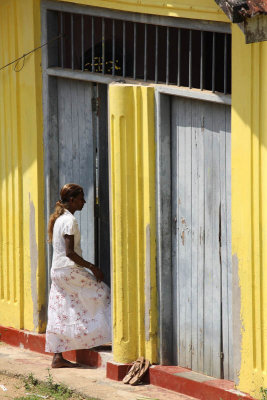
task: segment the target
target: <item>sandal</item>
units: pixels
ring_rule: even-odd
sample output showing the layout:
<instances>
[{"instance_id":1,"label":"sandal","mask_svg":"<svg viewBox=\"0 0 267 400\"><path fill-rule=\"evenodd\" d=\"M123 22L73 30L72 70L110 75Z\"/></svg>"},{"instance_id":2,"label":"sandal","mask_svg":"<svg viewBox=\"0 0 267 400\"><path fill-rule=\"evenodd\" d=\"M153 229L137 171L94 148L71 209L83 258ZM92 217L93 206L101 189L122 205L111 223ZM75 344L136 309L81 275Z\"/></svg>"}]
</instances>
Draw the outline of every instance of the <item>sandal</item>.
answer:
<instances>
[{"instance_id":1,"label":"sandal","mask_svg":"<svg viewBox=\"0 0 267 400\"><path fill-rule=\"evenodd\" d=\"M144 357L140 357L133 363L130 369L123 379L123 383L126 384L128 384L134 377L134 376L138 374L142 368L145 360L144 361Z\"/></svg>"},{"instance_id":2,"label":"sandal","mask_svg":"<svg viewBox=\"0 0 267 400\"><path fill-rule=\"evenodd\" d=\"M138 384L142 379L142 378L148 370L150 366L150 364L149 360L144 360L144 362L142 366L138 371L132 378L129 382L130 385L134 386Z\"/></svg>"}]
</instances>

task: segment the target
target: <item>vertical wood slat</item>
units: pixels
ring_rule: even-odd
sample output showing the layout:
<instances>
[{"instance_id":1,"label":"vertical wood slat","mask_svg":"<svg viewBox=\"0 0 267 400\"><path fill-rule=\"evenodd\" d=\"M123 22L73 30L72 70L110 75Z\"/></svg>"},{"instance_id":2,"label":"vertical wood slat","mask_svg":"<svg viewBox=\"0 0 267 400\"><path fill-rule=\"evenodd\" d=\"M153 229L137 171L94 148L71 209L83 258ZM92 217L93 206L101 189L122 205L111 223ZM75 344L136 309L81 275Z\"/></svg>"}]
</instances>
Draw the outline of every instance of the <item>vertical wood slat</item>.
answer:
<instances>
[{"instance_id":1,"label":"vertical wood slat","mask_svg":"<svg viewBox=\"0 0 267 400\"><path fill-rule=\"evenodd\" d=\"M116 35L115 26L115 21L113 18L112 23L112 76L115 76L115 65L116 61L115 52L116 51L115 44L115 33Z\"/></svg>"},{"instance_id":2,"label":"vertical wood slat","mask_svg":"<svg viewBox=\"0 0 267 400\"><path fill-rule=\"evenodd\" d=\"M72 13L71 15L71 67L73 71L74 68L74 17Z\"/></svg>"},{"instance_id":3,"label":"vertical wood slat","mask_svg":"<svg viewBox=\"0 0 267 400\"><path fill-rule=\"evenodd\" d=\"M79 81L71 81L63 79L58 79L58 116L59 138L59 186L61 187L66 183L74 181L76 183L81 185L84 189L86 199L86 203L81 213L76 215L81 229L81 245L84 257L94 263L94 147L92 117L92 108L91 104L92 92L91 85L87 83Z\"/></svg>"},{"instance_id":4,"label":"vertical wood slat","mask_svg":"<svg viewBox=\"0 0 267 400\"><path fill-rule=\"evenodd\" d=\"M204 86L204 81L203 83L204 78L203 73L204 75L204 33L205 32L201 31L201 41L200 58L200 89L203 90Z\"/></svg>"},{"instance_id":5,"label":"vertical wood slat","mask_svg":"<svg viewBox=\"0 0 267 400\"><path fill-rule=\"evenodd\" d=\"M227 46L227 37L228 37L226 33L224 36L224 94L227 94L227 49L228 51Z\"/></svg>"},{"instance_id":6,"label":"vertical wood slat","mask_svg":"<svg viewBox=\"0 0 267 400\"><path fill-rule=\"evenodd\" d=\"M136 27L136 23L134 23L134 57L133 72L133 79L136 79L136 38L137 40L136 34L137 36Z\"/></svg>"},{"instance_id":7,"label":"vertical wood slat","mask_svg":"<svg viewBox=\"0 0 267 400\"><path fill-rule=\"evenodd\" d=\"M189 30L189 72L188 70L189 78L189 87L191 90L192 86L192 30Z\"/></svg>"},{"instance_id":8,"label":"vertical wood slat","mask_svg":"<svg viewBox=\"0 0 267 400\"><path fill-rule=\"evenodd\" d=\"M126 75L126 24L124 20L123 22L123 77L127 76Z\"/></svg>"},{"instance_id":9,"label":"vertical wood slat","mask_svg":"<svg viewBox=\"0 0 267 400\"><path fill-rule=\"evenodd\" d=\"M215 92L215 77L216 69L215 71L216 64L215 60L216 54L216 34L217 33L213 32L212 41L212 92Z\"/></svg>"},{"instance_id":10,"label":"vertical wood slat","mask_svg":"<svg viewBox=\"0 0 267 400\"><path fill-rule=\"evenodd\" d=\"M95 72L95 59L94 61L95 55L95 21L93 15L91 18L91 50L92 68L92 72Z\"/></svg>"},{"instance_id":11,"label":"vertical wood slat","mask_svg":"<svg viewBox=\"0 0 267 400\"><path fill-rule=\"evenodd\" d=\"M60 12L60 36L61 34L60 41L60 52L61 64L61 68L64 68L64 36L63 38L64 30L64 25L63 12Z\"/></svg>"},{"instance_id":12,"label":"vertical wood slat","mask_svg":"<svg viewBox=\"0 0 267 400\"><path fill-rule=\"evenodd\" d=\"M172 240L173 274L174 278L173 287L174 326L173 330L174 338L174 361L180 365L219 378L222 372L221 351L227 352L228 356L224 366L224 373L230 376L229 355L232 351L231 334L231 320L224 314L228 311L231 316L231 293L226 293L231 288L231 277L229 273L231 269L231 261L227 247L227 233L229 229L229 216L226 218L226 209L230 213L230 186L226 189L226 174L230 174L230 166L226 159L230 160L230 140L225 141L227 117L228 130L230 125L229 109L226 117L225 110L226 106L206 103L194 100L173 98L172 103L172 169L173 173L172 188L173 218L177 215L178 229L173 229ZM222 298L224 302L223 306L224 318L221 318L221 302ZM221 332L225 340L221 342ZM220 242L222 247L220 256Z\"/></svg>"},{"instance_id":13,"label":"vertical wood slat","mask_svg":"<svg viewBox=\"0 0 267 400\"><path fill-rule=\"evenodd\" d=\"M156 26L155 31L155 83L158 83L158 26Z\"/></svg>"},{"instance_id":14,"label":"vertical wood slat","mask_svg":"<svg viewBox=\"0 0 267 400\"><path fill-rule=\"evenodd\" d=\"M147 24L145 24L144 29L144 81L147 81Z\"/></svg>"},{"instance_id":15,"label":"vertical wood slat","mask_svg":"<svg viewBox=\"0 0 267 400\"><path fill-rule=\"evenodd\" d=\"M84 17L85 16L81 15L81 51L82 55L81 53L82 67L82 71L84 71Z\"/></svg>"},{"instance_id":16,"label":"vertical wood slat","mask_svg":"<svg viewBox=\"0 0 267 400\"><path fill-rule=\"evenodd\" d=\"M177 37L178 43L178 54L177 59L178 57L177 64L177 86L181 86L181 30L179 27L178 32L178 39Z\"/></svg>"},{"instance_id":17,"label":"vertical wood slat","mask_svg":"<svg viewBox=\"0 0 267 400\"><path fill-rule=\"evenodd\" d=\"M166 83L168 86L169 82L169 66L170 48L170 29L171 28L167 27L166 38L166 49L167 53L166 58Z\"/></svg>"},{"instance_id":18,"label":"vertical wood slat","mask_svg":"<svg viewBox=\"0 0 267 400\"><path fill-rule=\"evenodd\" d=\"M233 318L232 309L232 249L231 242L232 244L231 215L231 111L230 107L226 107L225 114L225 163L226 167L225 180L225 202L226 234L226 251L225 253L227 269L222 284L223 291L222 296L222 313L223 311L222 322L226 318L228 318L228 325L229 329L227 333L224 326L223 335L224 341L223 345L224 359L224 375L225 379L234 380L233 353L232 349L233 347L233 341L232 322Z\"/></svg>"},{"instance_id":19,"label":"vertical wood slat","mask_svg":"<svg viewBox=\"0 0 267 400\"><path fill-rule=\"evenodd\" d=\"M102 18L102 74L105 74L105 61L106 63L105 58L105 18Z\"/></svg>"},{"instance_id":20,"label":"vertical wood slat","mask_svg":"<svg viewBox=\"0 0 267 400\"><path fill-rule=\"evenodd\" d=\"M224 107L213 103L212 112L213 153L212 165L213 175L213 204L214 208L212 220L213 230L212 247L213 263L212 261L213 271L213 278L212 282L213 288L213 328L212 335L213 339L212 348L212 371L214 376L221 376L221 353L222 349L221 326L222 322L221 309L221 296L222 284L221 280L222 268L220 258L221 227L226 225L225 220L221 221L221 192L220 188L221 176L225 174L225 162L224 162L220 171L220 139L225 133L225 120Z\"/></svg>"},{"instance_id":21,"label":"vertical wood slat","mask_svg":"<svg viewBox=\"0 0 267 400\"><path fill-rule=\"evenodd\" d=\"M178 120L177 116L179 112L179 102L173 101L172 107L175 107L177 112L175 113L171 112L172 123L171 123L173 128L172 133L172 148L175 150L172 154L172 161L171 168L173 173L172 190L172 205L173 203L172 212L172 261L175 266L178 262L178 244L177 235L179 235L178 224L179 214L179 210L177 198L178 187L177 184L179 173L179 169L178 158L174 155L178 154L179 138L179 129ZM179 302L179 297L180 293L179 286L179 268L173 268L173 273L172 277L173 281L173 309L175 310L173 314L173 362L178 365L179 359L179 345L180 341L179 322L178 310L180 309Z\"/></svg>"},{"instance_id":22,"label":"vertical wood slat","mask_svg":"<svg viewBox=\"0 0 267 400\"><path fill-rule=\"evenodd\" d=\"M213 203L213 171L212 167L213 157L213 142L212 119L212 112L207 113L207 105L205 105L205 150L205 196L204 200L205 224L205 246L204 283L205 287L204 306L204 374L212 374L213 367L212 362L213 346L213 318L213 271L213 236L216 232L213 232L213 215L215 210L215 206Z\"/></svg>"}]
</instances>

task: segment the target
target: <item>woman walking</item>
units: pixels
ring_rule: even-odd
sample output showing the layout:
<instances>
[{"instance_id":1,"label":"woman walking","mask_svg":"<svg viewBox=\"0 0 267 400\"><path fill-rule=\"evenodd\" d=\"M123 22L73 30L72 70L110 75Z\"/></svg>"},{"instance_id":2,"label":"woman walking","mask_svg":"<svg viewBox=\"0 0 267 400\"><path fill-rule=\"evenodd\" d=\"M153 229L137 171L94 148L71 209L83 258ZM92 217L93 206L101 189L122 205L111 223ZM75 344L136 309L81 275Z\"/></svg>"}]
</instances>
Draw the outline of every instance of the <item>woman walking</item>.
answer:
<instances>
[{"instance_id":1,"label":"woman walking","mask_svg":"<svg viewBox=\"0 0 267 400\"><path fill-rule=\"evenodd\" d=\"M110 288L102 281L103 277L101 270L89 262L83 259L80 244L80 234L77 221L74 216L75 211L81 211L85 203L83 188L75 184L65 184L60 192L61 199L56 203L55 211L50 217L48 228L49 240L53 245L53 255L51 273L52 282L49 299L48 314L48 321L46 333L46 352L53 352L52 368L70 367L74 365L63 358L62 352L80 349L88 349L111 341L110 300Z\"/></svg>"}]
</instances>

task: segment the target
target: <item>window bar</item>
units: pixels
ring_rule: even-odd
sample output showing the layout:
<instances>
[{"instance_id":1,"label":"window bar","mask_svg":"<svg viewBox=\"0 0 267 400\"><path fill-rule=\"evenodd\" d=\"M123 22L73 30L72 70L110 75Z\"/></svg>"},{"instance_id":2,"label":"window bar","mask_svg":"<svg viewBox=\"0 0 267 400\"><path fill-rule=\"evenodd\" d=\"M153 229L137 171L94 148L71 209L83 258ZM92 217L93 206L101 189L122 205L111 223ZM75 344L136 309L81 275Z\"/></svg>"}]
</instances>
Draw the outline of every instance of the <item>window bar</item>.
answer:
<instances>
[{"instance_id":1,"label":"window bar","mask_svg":"<svg viewBox=\"0 0 267 400\"><path fill-rule=\"evenodd\" d=\"M95 43L93 42L95 42L94 37L94 18L92 15L91 20L91 36L92 44L91 42L92 58L92 72L95 72L95 62L94 57L95 59L94 52L94 47Z\"/></svg>"},{"instance_id":2,"label":"window bar","mask_svg":"<svg viewBox=\"0 0 267 400\"><path fill-rule=\"evenodd\" d=\"M125 77L126 73L126 24L124 20L123 22L123 77Z\"/></svg>"},{"instance_id":3,"label":"window bar","mask_svg":"<svg viewBox=\"0 0 267 400\"><path fill-rule=\"evenodd\" d=\"M115 61L116 63L115 56L115 21L113 18L112 23L112 76L115 76Z\"/></svg>"},{"instance_id":4,"label":"window bar","mask_svg":"<svg viewBox=\"0 0 267 400\"><path fill-rule=\"evenodd\" d=\"M71 15L71 67L73 71L74 69L74 18L72 13Z\"/></svg>"},{"instance_id":5,"label":"window bar","mask_svg":"<svg viewBox=\"0 0 267 400\"><path fill-rule=\"evenodd\" d=\"M189 30L189 72L188 70L189 76L189 87L191 90L192 86L192 30Z\"/></svg>"},{"instance_id":6,"label":"window bar","mask_svg":"<svg viewBox=\"0 0 267 400\"><path fill-rule=\"evenodd\" d=\"M169 82L169 27L167 27L166 38L166 45L167 49L166 60L166 83L168 86Z\"/></svg>"},{"instance_id":7,"label":"window bar","mask_svg":"<svg viewBox=\"0 0 267 400\"><path fill-rule=\"evenodd\" d=\"M213 32L212 49L212 92L215 92L215 32Z\"/></svg>"},{"instance_id":8,"label":"window bar","mask_svg":"<svg viewBox=\"0 0 267 400\"><path fill-rule=\"evenodd\" d=\"M134 23L134 57L133 72L133 79L136 79L136 23Z\"/></svg>"},{"instance_id":9,"label":"window bar","mask_svg":"<svg viewBox=\"0 0 267 400\"><path fill-rule=\"evenodd\" d=\"M227 34L225 34L224 37L224 94L227 94Z\"/></svg>"},{"instance_id":10,"label":"window bar","mask_svg":"<svg viewBox=\"0 0 267 400\"><path fill-rule=\"evenodd\" d=\"M155 35L155 83L158 83L158 26L156 26Z\"/></svg>"},{"instance_id":11,"label":"window bar","mask_svg":"<svg viewBox=\"0 0 267 400\"><path fill-rule=\"evenodd\" d=\"M200 63L200 89L203 90L203 80L204 64L204 33L205 32L201 31L201 46Z\"/></svg>"},{"instance_id":12,"label":"window bar","mask_svg":"<svg viewBox=\"0 0 267 400\"><path fill-rule=\"evenodd\" d=\"M178 32L178 64L177 71L178 69L177 76L177 85L180 86L181 86L181 78L180 80L181 74L181 30L179 27Z\"/></svg>"},{"instance_id":13,"label":"window bar","mask_svg":"<svg viewBox=\"0 0 267 400\"><path fill-rule=\"evenodd\" d=\"M60 16L60 31L61 39L60 37L61 49L61 68L64 68L64 41L63 37L64 33L63 24L63 14L61 11Z\"/></svg>"},{"instance_id":14,"label":"window bar","mask_svg":"<svg viewBox=\"0 0 267 400\"><path fill-rule=\"evenodd\" d=\"M106 19L102 18L102 74L105 74L105 20Z\"/></svg>"},{"instance_id":15,"label":"window bar","mask_svg":"<svg viewBox=\"0 0 267 400\"><path fill-rule=\"evenodd\" d=\"M84 71L84 17L85 16L81 15L81 44L82 60L82 71Z\"/></svg>"},{"instance_id":16,"label":"window bar","mask_svg":"<svg viewBox=\"0 0 267 400\"><path fill-rule=\"evenodd\" d=\"M145 24L144 29L145 27L144 42L144 81L148 80L147 79L147 24Z\"/></svg>"}]
</instances>

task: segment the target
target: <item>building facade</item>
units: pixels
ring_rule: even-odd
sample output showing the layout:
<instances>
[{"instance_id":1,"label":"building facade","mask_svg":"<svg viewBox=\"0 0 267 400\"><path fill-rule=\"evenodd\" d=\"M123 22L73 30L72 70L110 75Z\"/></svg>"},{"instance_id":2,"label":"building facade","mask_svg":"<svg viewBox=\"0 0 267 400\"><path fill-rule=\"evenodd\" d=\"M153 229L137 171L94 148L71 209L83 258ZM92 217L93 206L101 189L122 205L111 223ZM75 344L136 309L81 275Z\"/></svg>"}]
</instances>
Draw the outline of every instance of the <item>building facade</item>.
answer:
<instances>
[{"instance_id":1,"label":"building facade","mask_svg":"<svg viewBox=\"0 0 267 400\"><path fill-rule=\"evenodd\" d=\"M0 325L40 333L45 331L51 249L47 243L46 225L62 184L72 180L84 187L87 200L86 208L79 220L83 240L82 245L85 258L99 265L112 289L113 315L113 358L119 362L130 362L142 355L154 363L181 365L215 377L235 380L238 388L257 397L261 386L266 388L267 341L265 249L266 237L265 174L266 168L267 42L246 43L240 20L231 22L214 0L132 1L67 1L3 0L0 7L1 44L0 49L0 68L22 56L20 60L0 70L1 155L0 238L1 246Z\"/></svg>"}]
</instances>

